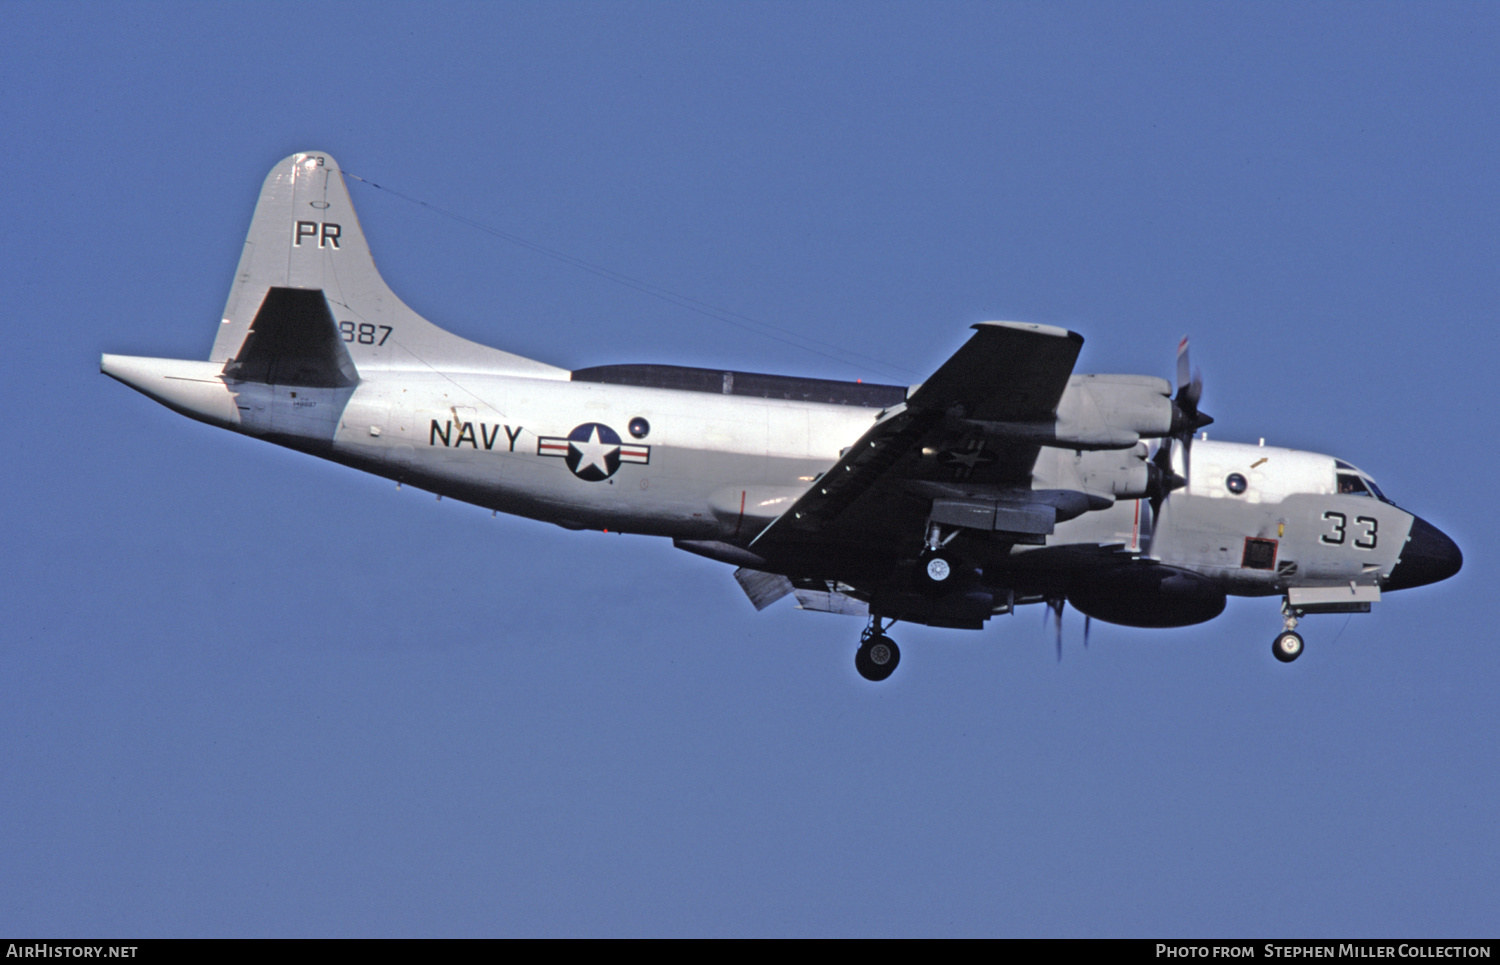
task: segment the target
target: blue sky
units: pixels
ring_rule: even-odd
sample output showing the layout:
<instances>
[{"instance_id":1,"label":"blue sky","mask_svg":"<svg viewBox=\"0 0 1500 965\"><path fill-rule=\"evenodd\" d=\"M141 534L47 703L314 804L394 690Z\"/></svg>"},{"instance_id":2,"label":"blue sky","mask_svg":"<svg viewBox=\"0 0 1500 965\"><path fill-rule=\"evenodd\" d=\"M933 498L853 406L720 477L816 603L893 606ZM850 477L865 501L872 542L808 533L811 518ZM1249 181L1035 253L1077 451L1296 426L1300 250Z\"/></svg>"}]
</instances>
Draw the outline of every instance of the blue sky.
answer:
<instances>
[{"instance_id":1,"label":"blue sky","mask_svg":"<svg viewBox=\"0 0 1500 965\"><path fill-rule=\"evenodd\" d=\"M1495 417L1500 12L1485 4L857 4L113 5L6 3L0 50L0 191L7 472L0 616L0 932L37 935L1491 935L1500 929L1500 705L1496 704ZM1292 667L1271 659L1276 602L1236 600L1214 623L1145 632L1067 619L1062 663L1035 607L974 633L897 626L903 666L887 685L866 685L851 665L859 621L777 607L756 615L724 568L648 538L579 533L482 511L185 420L96 372L100 352L206 358L263 176L294 150L327 150L353 173L487 226L799 335L766 337L643 294L355 181L350 190L384 277L420 313L468 337L566 367L652 361L842 378L918 381L960 346L971 322L1001 317L1068 326L1087 337L1079 369L1171 375L1176 340L1191 332L1217 437L1313 449L1351 460L1464 548L1465 570L1448 583L1389 595L1370 616L1308 618L1308 653Z\"/></svg>"}]
</instances>

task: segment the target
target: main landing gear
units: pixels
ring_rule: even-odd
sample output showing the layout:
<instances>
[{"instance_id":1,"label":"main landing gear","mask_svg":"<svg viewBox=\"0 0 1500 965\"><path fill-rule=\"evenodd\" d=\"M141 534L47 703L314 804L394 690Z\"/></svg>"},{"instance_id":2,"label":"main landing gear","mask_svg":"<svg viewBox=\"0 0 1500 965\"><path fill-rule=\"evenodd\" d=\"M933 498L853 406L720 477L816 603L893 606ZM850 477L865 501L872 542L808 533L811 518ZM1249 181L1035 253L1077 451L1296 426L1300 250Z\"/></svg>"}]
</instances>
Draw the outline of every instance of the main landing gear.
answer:
<instances>
[{"instance_id":1,"label":"main landing gear","mask_svg":"<svg viewBox=\"0 0 1500 965\"><path fill-rule=\"evenodd\" d=\"M1304 640L1295 630L1300 615L1299 611L1284 602L1283 609L1285 629L1273 640L1272 651L1277 660L1284 663L1289 663L1295 660L1302 654L1304 647Z\"/></svg>"},{"instance_id":2,"label":"main landing gear","mask_svg":"<svg viewBox=\"0 0 1500 965\"><path fill-rule=\"evenodd\" d=\"M861 644L855 656L855 665L861 676L870 681L883 681L893 673L900 660L900 649L885 633L896 621L892 620L882 628L880 616L872 616L870 625L861 636Z\"/></svg>"},{"instance_id":3,"label":"main landing gear","mask_svg":"<svg viewBox=\"0 0 1500 965\"><path fill-rule=\"evenodd\" d=\"M968 569L955 554L946 548L959 534L961 529L955 528L944 537L940 525L933 523L929 528L925 551L916 563L914 575L917 588L932 595L940 595L949 591L962 581L961 577Z\"/></svg>"},{"instance_id":4,"label":"main landing gear","mask_svg":"<svg viewBox=\"0 0 1500 965\"><path fill-rule=\"evenodd\" d=\"M918 560L916 573L919 586L924 590L934 593L940 593L949 589L955 583L960 567L959 562L950 554L942 550L926 554Z\"/></svg>"}]
</instances>

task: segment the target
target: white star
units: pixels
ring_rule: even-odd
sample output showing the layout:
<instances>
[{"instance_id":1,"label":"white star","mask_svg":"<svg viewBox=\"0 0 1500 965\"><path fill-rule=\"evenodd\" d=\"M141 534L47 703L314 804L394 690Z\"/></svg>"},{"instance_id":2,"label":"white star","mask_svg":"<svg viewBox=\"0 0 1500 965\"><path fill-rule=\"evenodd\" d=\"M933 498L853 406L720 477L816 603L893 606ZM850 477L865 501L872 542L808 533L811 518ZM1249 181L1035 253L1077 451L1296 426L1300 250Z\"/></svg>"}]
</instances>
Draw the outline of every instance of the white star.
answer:
<instances>
[{"instance_id":1,"label":"white star","mask_svg":"<svg viewBox=\"0 0 1500 965\"><path fill-rule=\"evenodd\" d=\"M605 459L618 450L619 445L606 443L600 440L598 426L594 426L587 441L570 441L570 445L579 453L580 457L575 472L581 473L590 467L596 467L602 475L607 476L611 474Z\"/></svg>"}]
</instances>

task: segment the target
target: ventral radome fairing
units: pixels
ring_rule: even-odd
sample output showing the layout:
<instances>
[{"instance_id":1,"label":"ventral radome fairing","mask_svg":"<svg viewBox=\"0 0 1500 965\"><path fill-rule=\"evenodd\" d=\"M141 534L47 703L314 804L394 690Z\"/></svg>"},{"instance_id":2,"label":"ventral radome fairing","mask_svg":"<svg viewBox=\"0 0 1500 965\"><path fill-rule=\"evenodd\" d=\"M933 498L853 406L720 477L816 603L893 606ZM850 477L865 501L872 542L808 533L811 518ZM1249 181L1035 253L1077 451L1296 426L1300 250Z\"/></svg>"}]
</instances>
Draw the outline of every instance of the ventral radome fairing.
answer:
<instances>
[{"instance_id":1,"label":"ventral radome fairing","mask_svg":"<svg viewBox=\"0 0 1500 965\"><path fill-rule=\"evenodd\" d=\"M101 370L184 415L482 506L578 529L605 529L670 538L681 549L736 566L734 575L757 610L790 595L803 608L866 618L855 665L872 681L890 676L900 656L886 632L896 620L973 630L1023 604L1073 605L1090 617L1137 627L1178 627L1217 617L1228 595L1281 597L1285 625L1272 650L1287 662L1302 652L1296 621L1306 613L1367 611L1386 592L1443 580L1461 567L1461 552L1441 531L1392 503L1368 474L1330 455L1194 438L1212 419L1198 409L1202 386L1180 345L1177 386L1151 376L1074 374L1082 336L1054 326L1008 321L977 324L968 341L919 386L903 387L630 362L570 371L456 337L417 315L387 288L377 272L336 162L326 153L303 153L282 160L267 177L208 361L103 356Z\"/></svg>"}]
</instances>

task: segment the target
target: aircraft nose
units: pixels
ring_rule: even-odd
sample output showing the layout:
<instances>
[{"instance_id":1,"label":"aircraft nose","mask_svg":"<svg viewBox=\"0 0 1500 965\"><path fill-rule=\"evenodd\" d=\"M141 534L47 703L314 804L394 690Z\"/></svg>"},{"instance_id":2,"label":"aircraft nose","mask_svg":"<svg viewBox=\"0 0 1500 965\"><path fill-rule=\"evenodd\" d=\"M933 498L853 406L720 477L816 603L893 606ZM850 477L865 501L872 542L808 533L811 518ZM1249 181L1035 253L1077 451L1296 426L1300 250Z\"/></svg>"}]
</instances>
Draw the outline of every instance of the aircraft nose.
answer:
<instances>
[{"instance_id":1,"label":"aircraft nose","mask_svg":"<svg viewBox=\"0 0 1500 965\"><path fill-rule=\"evenodd\" d=\"M1461 551L1451 538L1435 527L1418 517L1413 517L1410 533L1396 565L1383 584L1384 589L1391 590L1407 588L1434 583L1451 577L1460 570L1463 560Z\"/></svg>"}]
</instances>

